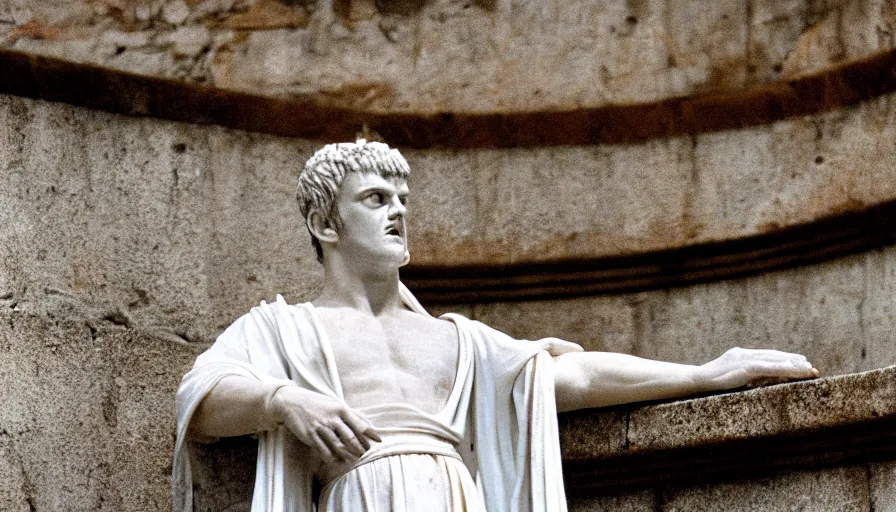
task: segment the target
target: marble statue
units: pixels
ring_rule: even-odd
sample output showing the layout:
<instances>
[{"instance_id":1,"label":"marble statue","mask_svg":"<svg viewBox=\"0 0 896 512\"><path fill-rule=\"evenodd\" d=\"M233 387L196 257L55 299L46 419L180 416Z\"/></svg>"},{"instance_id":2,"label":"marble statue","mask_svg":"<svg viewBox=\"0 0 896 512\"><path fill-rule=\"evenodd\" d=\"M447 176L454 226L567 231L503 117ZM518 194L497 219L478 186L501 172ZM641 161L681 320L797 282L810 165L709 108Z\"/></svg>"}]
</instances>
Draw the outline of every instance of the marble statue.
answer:
<instances>
[{"instance_id":1,"label":"marble statue","mask_svg":"<svg viewBox=\"0 0 896 512\"><path fill-rule=\"evenodd\" d=\"M177 395L178 428L173 475L174 511L192 511L190 446L224 436L257 434L259 447L252 508L253 512L296 511L566 511L556 412L672 397L737 387L762 378L810 378L818 373L803 356L770 350L733 349L701 367L669 363L610 353L584 352L577 344L553 338L534 341L516 340L481 323L452 314L431 318L399 280L399 268L409 261L406 226L409 166L399 152L383 143L361 141L327 145L310 157L299 178L297 197L325 276L323 292L310 303L290 305L279 296L272 304L263 303L232 324L184 377Z\"/></svg>"}]
</instances>

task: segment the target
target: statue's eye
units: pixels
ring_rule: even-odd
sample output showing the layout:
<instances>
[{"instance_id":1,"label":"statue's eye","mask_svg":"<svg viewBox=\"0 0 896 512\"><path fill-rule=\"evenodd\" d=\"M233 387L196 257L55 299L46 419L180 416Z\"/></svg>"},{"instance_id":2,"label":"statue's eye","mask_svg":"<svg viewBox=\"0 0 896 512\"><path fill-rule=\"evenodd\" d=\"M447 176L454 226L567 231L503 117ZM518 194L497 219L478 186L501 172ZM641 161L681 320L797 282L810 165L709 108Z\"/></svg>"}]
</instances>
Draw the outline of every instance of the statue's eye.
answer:
<instances>
[{"instance_id":1,"label":"statue's eye","mask_svg":"<svg viewBox=\"0 0 896 512\"><path fill-rule=\"evenodd\" d=\"M400 195L399 197L399 201L400 201L402 205L406 206L408 201L408 196L406 195Z\"/></svg>"},{"instance_id":2,"label":"statue's eye","mask_svg":"<svg viewBox=\"0 0 896 512\"><path fill-rule=\"evenodd\" d=\"M384 195L380 192L373 192L365 197L364 202L369 206L380 206L384 204Z\"/></svg>"}]
</instances>

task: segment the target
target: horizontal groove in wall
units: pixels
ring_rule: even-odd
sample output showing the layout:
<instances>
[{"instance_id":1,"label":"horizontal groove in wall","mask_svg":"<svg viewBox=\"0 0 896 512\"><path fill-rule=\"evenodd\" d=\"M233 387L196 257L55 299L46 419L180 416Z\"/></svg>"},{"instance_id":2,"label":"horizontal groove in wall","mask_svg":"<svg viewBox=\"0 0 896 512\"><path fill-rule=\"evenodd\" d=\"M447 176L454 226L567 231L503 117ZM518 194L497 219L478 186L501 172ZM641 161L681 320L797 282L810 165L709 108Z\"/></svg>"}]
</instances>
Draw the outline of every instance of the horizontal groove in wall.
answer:
<instances>
[{"instance_id":1,"label":"horizontal groove in wall","mask_svg":"<svg viewBox=\"0 0 896 512\"><path fill-rule=\"evenodd\" d=\"M896 243L896 201L891 201L862 210L821 219L811 223L789 227L770 233L739 239L621 257L612 257L544 263L479 266L423 267L411 265L402 270L402 279L424 304L448 304L551 299L588 295L627 293L742 277L769 271L811 264Z\"/></svg>"},{"instance_id":2,"label":"horizontal groove in wall","mask_svg":"<svg viewBox=\"0 0 896 512\"><path fill-rule=\"evenodd\" d=\"M57 101L111 112L203 124L215 124L243 130L323 141L343 141L352 139L364 129L375 132L392 145L409 148L495 148L632 143L662 137L710 132L766 124L782 119L828 111L896 91L896 50L883 52L817 73L789 80L757 85L740 90L671 98L649 103L550 111L502 112L475 114L459 112L371 112L325 103L320 95L269 97L131 73L0 49L0 93Z\"/></svg>"},{"instance_id":3,"label":"horizontal groove in wall","mask_svg":"<svg viewBox=\"0 0 896 512\"><path fill-rule=\"evenodd\" d=\"M564 478L568 496L612 494L662 485L678 485L691 486L772 475L783 471L806 470L883 461L896 459L896 421L889 419L853 426L833 428L812 433L734 442L723 445L654 453L636 454L627 457L584 463L564 462Z\"/></svg>"},{"instance_id":4,"label":"horizontal groove in wall","mask_svg":"<svg viewBox=\"0 0 896 512\"><path fill-rule=\"evenodd\" d=\"M767 123L783 118L821 112L896 91L896 49L795 80L761 85L739 91L670 99L648 104L604 107L561 112L500 113L476 115L452 113L424 114L400 113L371 113L320 104L313 96L298 98L271 98L130 73L0 49L0 93L64 102L111 112L223 126L273 134L322 140L351 140L364 125L398 146L426 148L530 147L569 144L624 143L672 135L713 131ZM860 211L747 238L626 256L534 264L515 264L492 266L408 267L402 277L424 303L466 303L560 298L573 296L630 292L740 277L777 269L809 264L894 243L895 202L890 202Z\"/></svg>"},{"instance_id":5,"label":"horizontal groove in wall","mask_svg":"<svg viewBox=\"0 0 896 512\"><path fill-rule=\"evenodd\" d=\"M860 373L836 376L662 403L625 405L607 409L583 410L560 414L561 443L567 489L576 494L615 493L627 489L675 485L690 486L727 480L767 476L781 471L804 470L868 463L896 458L896 404L893 398L895 366Z\"/></svg>"}]
</instances>

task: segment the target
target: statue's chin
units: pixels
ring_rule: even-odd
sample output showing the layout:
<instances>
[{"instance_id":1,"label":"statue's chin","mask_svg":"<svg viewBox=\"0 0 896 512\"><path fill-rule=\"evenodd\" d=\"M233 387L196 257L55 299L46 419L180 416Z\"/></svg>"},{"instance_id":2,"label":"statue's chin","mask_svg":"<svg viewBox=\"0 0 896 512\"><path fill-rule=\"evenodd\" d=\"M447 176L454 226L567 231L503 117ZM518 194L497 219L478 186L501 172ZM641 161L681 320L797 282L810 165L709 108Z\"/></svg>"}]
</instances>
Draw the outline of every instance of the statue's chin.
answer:
<instances>
[{"instance_id":1,"label":"statue's chin","mask_svg":"<svg viewBox=\"0 0 896 512\"><path fill-rule=\"evenodd\" d=\"M410 255L409 251L406 250L403 258L400 264L399 263L399 267L402 267L406 265L410 262Z\"/></svg>"}]
</instances>

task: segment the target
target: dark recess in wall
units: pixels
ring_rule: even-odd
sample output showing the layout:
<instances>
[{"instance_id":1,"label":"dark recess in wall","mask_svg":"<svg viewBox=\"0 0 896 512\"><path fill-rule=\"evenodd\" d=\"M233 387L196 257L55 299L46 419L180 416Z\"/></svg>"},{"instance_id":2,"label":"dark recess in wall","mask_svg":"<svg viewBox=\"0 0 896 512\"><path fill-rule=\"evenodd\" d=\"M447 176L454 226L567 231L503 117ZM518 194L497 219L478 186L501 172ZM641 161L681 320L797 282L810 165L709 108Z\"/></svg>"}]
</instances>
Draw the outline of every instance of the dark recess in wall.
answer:
<instances>
[{"instance_id":1,"label":"dark recess in wall","mask_svg":"<svg viewBox=\"0 0 896 512\"><path fill-rule=\"evenodd\" d=\"M602 294L627 293L742 277L775 270L811 264L896 243L896 200L878 205L750 237L627 256L500 266L453 266L449 268L410 266L402 270L402 279L424 304L447 304L546 299Z\"/></svg>"},{"instance_id":2,"label":"dark recess in wall","mask_svg":"<svg viewBox=\"0 0 896 512\"><path fill-rule=\"evenodd\" d=\"M68 103L126 115L145 116L202 124L215 124L238 129L328 142L350 140L364 129L379 133L386 142L401 148L497 148L632 143L656 138L710 132L767 124L782 119L828 111L896 91L896 49L796 79L770 83L739 90L671 98L651 103L607 106L555 111L505 112L474 114L459 112L370 112L345 105L322 93L288 98L277 98L225 90L168 79L140 75L8 50L0 50L0 93Z\"/></svg>"},{"instance_id":3,"label":"dark recess in wall","mask_svg":"<svg viewBox=\"0 0 896 512\"><path fill-rule=\"evenodd\" d=\"M454 149L631 143L659 137L717 131L770 123L784 118L821 113L896 91L896 49L795 80L766 84L737 91L672 98L652 103L549 112L501 112L477 115L458 113L373 113L334 104L323 95L284 99L230 91L172 80L145 76L0 49L0 93L62 102L126 115L145 116L324 141L351 140L360 132L369 132L397 147ZM461 303L545 299L596 294L625 293L740 277L767 271L809 264L887 245L896 242L896 201L746 238L618 257L497 266L407 267L402 278L424 303Z\"/></svg>"}]
</instances>

